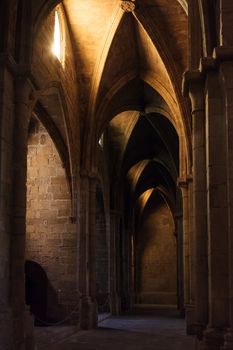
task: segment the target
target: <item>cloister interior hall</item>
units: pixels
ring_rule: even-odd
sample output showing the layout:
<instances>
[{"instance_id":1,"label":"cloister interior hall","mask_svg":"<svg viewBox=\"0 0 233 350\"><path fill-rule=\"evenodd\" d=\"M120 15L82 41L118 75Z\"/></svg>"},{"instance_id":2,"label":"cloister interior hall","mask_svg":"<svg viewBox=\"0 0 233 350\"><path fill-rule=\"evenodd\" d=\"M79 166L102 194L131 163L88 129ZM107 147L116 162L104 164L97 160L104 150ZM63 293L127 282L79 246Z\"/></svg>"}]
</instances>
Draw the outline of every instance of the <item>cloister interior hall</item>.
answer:
<instances>
[{"instance_id":1,"label":"cloister interior hall","mask_svg":"<svg viewBox=\"0 0 233 350\"><path fill-rule=\"evenodd\" d=\"M233 350L233 0L0 0L0 350L108 350Z\"/></svg>"}]
</instances>

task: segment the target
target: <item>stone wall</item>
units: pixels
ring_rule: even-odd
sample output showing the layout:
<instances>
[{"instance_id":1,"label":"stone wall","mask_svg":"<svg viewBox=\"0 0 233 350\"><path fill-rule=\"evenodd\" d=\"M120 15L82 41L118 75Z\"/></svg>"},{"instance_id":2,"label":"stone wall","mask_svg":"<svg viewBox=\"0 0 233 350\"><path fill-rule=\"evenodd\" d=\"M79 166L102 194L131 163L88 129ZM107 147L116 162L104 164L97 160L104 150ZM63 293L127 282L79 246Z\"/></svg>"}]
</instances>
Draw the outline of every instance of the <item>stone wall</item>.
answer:
<instances>
[{"instance_id":1,"label":"stone wall","mask_svg":"<svg viewBox=\"0 0 233 350\"><path fill-rule=\"evenodd\" d=\"M155 200L151 201L147 206L144 213L141 228L137 240L137 274L138 296L138 300L140 303L151 304L177 304L177 271L176 248L176 239L174 235L174 224L171 212L164 200L156 193Z\"/></svg>"},{"instance_id":2,"label":"stone wall","mask_svg":"<svg viewBox=\"0 0 233 350\"><path fill-rule=\"evenodd\" d=\"M47 286L46 315L44 315L47 320L55 320L59 319L67 314L77 301L75 295L76 285L76 250L77 243L76 238L75 225L70 222L71 208L71 201L67 178L58 153L50 136L41 123L33 119L30 124L28 143L27 170L27 190L26 259L38 264L43 269L47 276Z\"/></svg>"}]
</instances>

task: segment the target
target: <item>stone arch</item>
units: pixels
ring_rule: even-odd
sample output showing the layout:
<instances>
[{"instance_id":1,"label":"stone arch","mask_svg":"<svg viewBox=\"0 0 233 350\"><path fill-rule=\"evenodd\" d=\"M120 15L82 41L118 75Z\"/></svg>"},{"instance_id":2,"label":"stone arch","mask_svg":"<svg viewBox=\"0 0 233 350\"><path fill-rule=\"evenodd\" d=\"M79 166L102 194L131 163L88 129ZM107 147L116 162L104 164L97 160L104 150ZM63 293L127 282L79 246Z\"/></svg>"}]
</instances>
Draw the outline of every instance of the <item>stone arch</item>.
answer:
<instances>
[{"instance_id":1,"label":"stone arch","mask_svg":"<svg viewBox=\"0 0 233 350\"><path fill-rule=\"evenodd\" d=\"M76 199L74 194L75 192L75 181L74 168L73 161L71 157L73 146L73 142L71 128L69 121L68 114L68 110L67 103L64 91L62 84L58 81L51 81L42 88L38 90L34 90L30 97L31 97L30 112L31 114L35 113L38 114L40 120L44 124L53 140L56 145L64 166L69 184L72 200L72 217L76 218ZM59 125L57 119L53 119L47 108L44 107L53 102L55 98L56 102L60 116Z\"/></svg>"},{"instance_id":2,"label":"stone arch","mask_svg":"<svg viewBox=\"0 0 233 350\"><path fill-rule=\"evenodd\" d=\"M188 4L186 0L177 0L180 4L184 10L186 14L187 16L188 14Z\"/></svg>"},{"instance_id":3,"label":"stone arch","mask_svg":"<svg viewBox=\"0 0 233 350\"><path fill-rule=\"evenodd\" d=\"M172 98L162 87L155 79L148 74L143 77L142 81L146 82L153 90L154 88L155 93L159 93L170 108L170 113L162 113L172 124L174 126L179 137L180 147L180 172L179 176L184 179L190 171L191 165L191 155L190 151L191 147L190 140L185 133L175 101ZM91 144L93 149L92 151L93 157L93 162L95 165L96 151L96 147L99 137L102 133L105 126L110 119L122 112L128 110L142 111L143 107L139 105L125 105L116 107L111 105L114 98L126 85L136 77L134 69L121 78L114 84L112 88L107 94L103 100L97 112L97 120L100 121L97 125L93 139Z\"/></svg>"},{"instance_id":4,"label":"stone arch","mask_svg":"<svg viewBox=\"0 0 233 350\"><path fill-rule=\"evenodd\" d=\"M144 13L137 12L136 16L139 22L148 34L154 45L157 49L160 56L170 79L173 87L176 99L172 104L177 103L176 112L177 117L179 122L177 126L179 128L177 131L179 135L183 135L181 142L182 142L181 150L183 150L181 159L186 159L185 163L181 165L181 174L185 175L186 173L191 171L191 133L189 120L188 116L190 115L188 103L183 98L181 90L181 80L173 59L167 49L160 32L156 27L152 20ZM156 79L152 79L149 74L143 79L149 79L152 85L157 84ZM157 91L166 99L162 94L166 93L162 89Z\"/></svg>"},{"instance_id":5,"label":"stone arch","mask_svg":"<svg viewBox=\"0 0 233 350\"><path fill-rule=\"evenodd\" d=\"M41 2L38 6L36 10L35 17L35 22L33 35L35 36L43 22L43 21L55 7L61 3L62 3L62 0L55 0L45 1L42 0ZM42 2L43 1L43 4Z\"/></svg>"},{"instance_id":6,"label":"stone arch","mask_svg":"<svg viewBox=\"0 0 233 350\"><path fill-rule=\"evenodd\" d=\"M34 32L36 32L40 26L46 16L58 5L63 1L61 0L52 0L48 1L40 0L36 9L35 16L36 26L35 24ZM184 10L187 15L188 9L188 7L187 0L176 0L182 7Z\"/></svg>"}]
</instances>

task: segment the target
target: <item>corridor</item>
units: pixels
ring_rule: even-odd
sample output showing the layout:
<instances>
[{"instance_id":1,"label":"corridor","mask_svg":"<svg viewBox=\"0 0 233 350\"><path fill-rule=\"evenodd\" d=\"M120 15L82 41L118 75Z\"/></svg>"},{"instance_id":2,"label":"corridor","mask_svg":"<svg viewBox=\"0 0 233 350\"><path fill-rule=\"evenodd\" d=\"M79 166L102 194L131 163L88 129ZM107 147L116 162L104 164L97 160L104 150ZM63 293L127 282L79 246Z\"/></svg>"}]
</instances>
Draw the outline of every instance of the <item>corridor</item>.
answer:
<instances>
[{"instance_id":1,"label":"corridor","mask_svg":"<svg viewBox=\"0 0 233 350\"><path fill-rule=\"evenodd\" d=\"M57 329L49 327L45 329L39 328L36 329L36 336L41 342L42 335L48 339L54 339L52 344L48 345L44 344L38 345L38 350L101 350L105 350L109 349L114 350L189 350L195 350L195 342L194 337L186 336L185 331L185 321L181 319L174 308L162 309L154 308L143 306L138 306L131 312L127 314L115 317L111 317L102 321L99 325L98 329L87 331L80 331L71 335L71 329L68 334L66 327L62 328L62 332ZM56 341L50 334L59 334L60 341ZM63 340L61 334L63 331Z\"/></svg>"}]
</instances>

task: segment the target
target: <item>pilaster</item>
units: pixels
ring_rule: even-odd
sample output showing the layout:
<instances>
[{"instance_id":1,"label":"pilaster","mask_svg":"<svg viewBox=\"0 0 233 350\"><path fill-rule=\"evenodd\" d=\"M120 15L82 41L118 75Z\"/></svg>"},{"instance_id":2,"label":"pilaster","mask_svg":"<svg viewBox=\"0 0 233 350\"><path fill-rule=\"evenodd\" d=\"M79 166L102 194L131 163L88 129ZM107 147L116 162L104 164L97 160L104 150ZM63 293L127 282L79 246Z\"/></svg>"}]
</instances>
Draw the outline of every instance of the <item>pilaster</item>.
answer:
<instances>
[{"instance_id":1,"label":"pilaster","mask_svg":"<svg viewBox=\"0 0 233 350\"><path fill-rule=\"evenodd\" d=\"M180 313L181 316L184 316L184 285L185 281L184 270L184 265L183 246L184 242L183 231L183 226L182 224L183 220L183 216L181 211L180 208L177 208L177 213L176 211L174 215L175 225L175 233L177 249L177 299L178 309Z\"/></svg>"},{"instance_id":2,"label":"pilaster","mask_svg":"<svg viewBox=\"0 0 233 350\"><path fill-rule=\"evenodd\" d=\"M12 209L12 223L11 246L11 298L13 313L13 332L15 336L14 346L13 350L24 344L26 350L33 350L33 329L32 325L33 321L28 310L25 307L25 275L24 271L25 257L26 216L26 190L27 168L27 148L28 126L30 118L30 96L32 89L30 82L26 77L17 77L15 80L15 117L14 124L13 147L13 186Z\"/></svg>"},{"instance_id":3,"label":"pilaster","mask_svg":"<svg viewBox=\"0 0 233 350\"><path fill-rule=\"evenodd\" d=\"M184 275L184 302L185 314L187 330L187 334L195 334L195 316L194 293L194 279L193 262L194 258L193 249L193 244L192 209L193 205L192 204L192 188L193 182L192 175L187 175L186 179L178 179L178 185L181 189L182 193L183 207L183 253Z\"/></svg>"},{"instance_id":4,"label":"pilaster","mask_svg":"<svg viewBox=\"0 0 233 350\"><path fill-rule=\"evenodd\" d=\"M12 329L12 309L10 303L10 245L11 223L11 202L10 204L12 187L12 155L13 151L12 147L14 115L14 78L6 66L1 60L1 54L0 56L0 138L0 219L0 283L1 287L0 294L0 349L3 350L12 345L13 338Z\"/></svg>"},{"instance_id":5,"label":"pilaster","mask_svg":"<svg viewBox=\"0 0 233 350\"><path fill-rule=\"evenodd\" d=\"M192 108L192 123L193 137L192 141L193 155L193 218L194 272L195 276L194 279L195 291L194 295L195 301L195 328L198 339L202 339L203 333L208 321L208 268L207 245L208 240L207 233L207 221L206 182L206 172L205 125L206 120L205 111L204 84L204 76L198 71L192 71L190 72L186 72L184 78L184 93L190 97Z\"/></svg>"},{"instance_id":6,"label":"pilaster","mask_svg":"<svg viewBox=\"0 0 233 350\"><path fill-rule=\"evenodd\" d=\"M208 326L202 335L202 342L199 343L199 348L204 350L209 349L232 349L231 303L232 297L231 280L232 256L231 239L232 225L231 221L232 173L232 160L231 143L233 133L231 125L232 107L232 102L233 73L232 69L233 51L231 47L223 46L214 48L213 57L203 58L200 63L200 69L199 74L205 81L206 147L206 177L207 211L208 253L208 279L209 283L208 304Z\"/></svg>"},{"instance_id":7,"label":"pilaster","mask_svg":"<svg viewBox=\"0 0 233 350\"><path fill-rule=\"evenodd\" d=\"M0 275L4 276L4 283L1 282L1 315L5 316L4 325L0 327L0 343L4 345L4 349L25 349L29 350L33 349L33 332L32 328L33 321L29 311L25 307L24 278L25 224L26 202L26 168L28 123L30 116L30 95L32 88L29 77L29 66L25 67L17 64L8 52L0 53L0 97L1 123L0 127L1 135L1 152L0 157L1 167L0 190L0 221L1 251L0 255L1 267L5 270Z\"/></svg>"},{"instance_id":8,"label":"pilaster","mask_svg":"<svg viewBox=\"0 0 233 350\"><path fill-rule=\"evenodd\" d=\"M223 102L221 88L219 84L219 74L218 70L208 71L206 78L206 157L207 179L207 202L208 224L208 253L209 275L209 314L208 327L204 336L203 349L218 349L223 343L224 333L228 324L227 300L228 290L228 237L227 180L226 147L226 125L223 121L224 115Z\"/></svg>"},{"instance_id":9,"label":"pilaster","mask_svg":"<svg viewBox=\"0 0 233 350\"><path fill-rule=\"evenodd\" d=\"M233 58L229 61L220 63L220 74L222 83L224 103L225 107L226 133L226 142L227 150L226 154L227 158L227 181L228 223L228 261L229 283L228 299L229 321L229 327L226 332L224 339L224 345L221 350L233 350L233 232L232 228L233 224L233 192L232 194L233 186L233 147L232 143L233 131L233 103L232 105L233 97Z\"/></svg>"}]
</instances>

